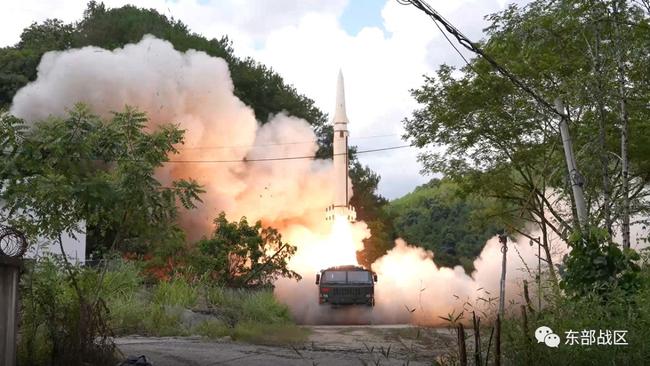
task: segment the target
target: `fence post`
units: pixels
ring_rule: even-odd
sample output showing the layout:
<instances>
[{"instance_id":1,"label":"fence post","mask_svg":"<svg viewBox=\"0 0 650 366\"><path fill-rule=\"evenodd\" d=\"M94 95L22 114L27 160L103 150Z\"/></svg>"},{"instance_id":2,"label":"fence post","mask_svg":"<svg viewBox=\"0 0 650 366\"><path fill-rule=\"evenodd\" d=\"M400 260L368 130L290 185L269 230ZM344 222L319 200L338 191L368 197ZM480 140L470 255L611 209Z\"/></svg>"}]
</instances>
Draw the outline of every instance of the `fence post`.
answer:
<instances>
[{"instance_id":1,"label":"fence post","mask_svg":"<svg viewBox=\"0 0 650 366\"><path fill-rule=\"evenodd\" d=\"M19 280L23 262L22 257L27 248L27 242L23 233L5 225L0 225L0 366L15 366L17 361L16 353L18 328L19 294Z\"/></svg>"},{"instance_id":2,"label":"fence post","mask_svg":"<svg viewBox=\"0 0 650 366\"><path fill-rule=\"evenodd\" d=\"M5 256L0 254L0 366L16 366L16 353L18 320L18 289L20 272L22 264L22 259Z\"/></svg>"}]
</instances>

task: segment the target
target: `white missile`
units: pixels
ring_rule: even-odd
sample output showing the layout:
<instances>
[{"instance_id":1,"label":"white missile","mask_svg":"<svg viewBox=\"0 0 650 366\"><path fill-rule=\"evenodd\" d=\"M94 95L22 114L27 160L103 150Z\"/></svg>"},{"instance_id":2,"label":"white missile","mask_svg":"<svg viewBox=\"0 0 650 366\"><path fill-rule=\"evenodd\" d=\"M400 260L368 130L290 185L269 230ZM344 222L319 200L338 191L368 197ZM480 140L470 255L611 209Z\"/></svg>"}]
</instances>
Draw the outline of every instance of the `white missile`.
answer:
<instances>
[{"instance_id":1,"label":"white missile","mask_svg":"<svg viewBox=\"0 0 650 366\"><path fill-rule=\"evenodd\" d=\"M333 154L334 178L335 190L334 203L326 209L326 220L333 220L337 216L341 216L352 222L356 220L356 212L353 207L349 205L350 189L348 174L349 161L348 156L348 130L347 125L349 121L346 113L345 102L344 84L342 72L339 71L337 86L336 107L333 120L334 129L333 144Z\"/></svg>"}]
</instances>

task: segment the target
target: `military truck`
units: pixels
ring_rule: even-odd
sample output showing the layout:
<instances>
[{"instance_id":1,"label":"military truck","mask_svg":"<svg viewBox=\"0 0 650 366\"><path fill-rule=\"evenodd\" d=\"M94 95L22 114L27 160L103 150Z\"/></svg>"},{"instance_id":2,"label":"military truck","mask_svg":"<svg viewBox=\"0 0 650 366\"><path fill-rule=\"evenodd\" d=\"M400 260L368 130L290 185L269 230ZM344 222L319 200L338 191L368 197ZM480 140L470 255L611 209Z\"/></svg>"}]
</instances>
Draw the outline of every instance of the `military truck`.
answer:
<instances>
[{"instance_id":1,"label":"military truck","mask_svg":"<svg viewBox=\"0 0 650 366\"><path fill-rule=\"evenodd\" d=\"M368 306L374 306L375 302L374 297L374 283L377 282L377 276L374 272L367 270L362 267L349 265L351 266L337 266L322 270L316 276L316 283L319 287L319 304L330 304L334 306L343 305L364 304Z\"/></svg>"}]
</instances>

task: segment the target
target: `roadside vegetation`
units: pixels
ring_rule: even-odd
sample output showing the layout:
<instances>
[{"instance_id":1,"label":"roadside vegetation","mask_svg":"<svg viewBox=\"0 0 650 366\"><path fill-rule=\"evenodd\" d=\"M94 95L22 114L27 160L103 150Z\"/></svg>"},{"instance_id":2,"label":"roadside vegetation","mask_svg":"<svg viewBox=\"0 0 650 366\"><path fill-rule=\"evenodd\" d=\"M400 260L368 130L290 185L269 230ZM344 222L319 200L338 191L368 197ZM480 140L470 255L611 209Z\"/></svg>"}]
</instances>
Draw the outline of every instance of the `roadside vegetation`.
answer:
<instances>
[{"instance_id":1,"label":"roadside vegetation","mask_svg":"<svg viewBox=\"0 0 650 366\"><path fill-rule=\"evenodd\" d=\"M63 252L62 235L79 232L79 222L85 222L88 234L95 242L96 255L102 258L93 266L80 266L69 261L66 256L40 258L31 264L22 282L21 365L110 364L115 356L112 336L125 334L176 335L198 334L258 342L271 342L276 331L278 340L289 341L303 337L305 333L293 325L287 308L277 303L272 295L272 282L279 277L300 279L299 275L286 267L297 247L283 241L277 230L257 222L249 224L245 217L230 223L222 212L214 220L214 233L195 243L189 243L176 221L180 209L193 209L204 189L192 179L175 181L164 187L154 178L154 171L175 152L174 144L182 142L183 132L174 125L164 125L152 131L146 129L147 116L131 107L106 119L95 116L85 105L77 105L66 118L50 118L27 129L23 122L7 114L0 115L0 135L6 138L2 175L4 206L10 214L8 221L31 238L42 237L58 244ZM127 263L115 262L114 257L130 259Z\"/></svg>"},{"instance_id":2,"label":"roadside vegetation","mask_svg":"<svg viewBox=\"0 0 650 366\"><path fill-rule=\"evenodd\" d=\"M286 306L277 302L271 288L246 289L228 288L212 281L207 276L191 281L179 273L171 279L148 283L143 262L116 258L108 262L108 269L104 273L97 267L74 267L75 278L87 298L99 289L100 309L93 312L93 317L102 317L95 324L106 329L98 333L106 337L130 335L153 336L184 336L197 335L217 340L224 339L263 344L290 344L304 341L308 331L295 325ZM67 355L81 325L76 316L79 312L79 303L69 276L60 257L46 256L31 263L23 278L21 340L19 350L20 365L66 364L74 361ZM97 351L94 360L95 364L110 362L115 350L108 338L92 347Z\"/></svg>"},{"instance_id":3,"label":"roadside vegetation","mask_svg":"<svg viewBox=\"0 0 650 366\"><path fill-rule=\"evenodd\" d=\"M405 121L406 137L424 151L420 156L425 171L455 183L461 192L491 200L485 216L513 236L522 236L541 249L542 277L530 272L528 283L543 286L542 300L538 302L536 289L521 292L522 307L511 305L501 325L501 365L568 365L645 364L650 357L648 345L650 316L650 271L647 260L647 235L630 234L630 222L645 230L650 215L648 153L650 142L648 101L650 95L648 67L650 52L650 4L646 1L564 1L536 0L522 6L512 4L501 12L486 16L485 39L475 44L537 96L537 100L498 71L486 58L478 56L457 67L442 64L434 75L426 76L422 86L411 93L421 106ZM563 102L562 117L567 124L578 171L568 171L558 125L560 120L554 108L556 98ZM476 355L486 361L497 310L482 314L481 354L467 353L469 364L477 364ZM549 347L533 338L538 326L549 326L562 340L558 348ZM626 330L627 345L597 345L600 331ZM581 195L572 189L572 184L582 190L588 217L579 221L575 202ZM552 255L553 241L566 243L571 251L560 260ZM448 317L453 327L463 318L471 326L472 312ZM401 226L412 233L426 224L410 225L402 218ZM578 344L569 345L568 331L578 332ZM460 341L449 364L460 362ZM489 362L494 362L495 351L493 342ZM467 344L475 343L474 337L467 335ZM417 200L418 194L412 194L409 200Z\"/></svg>"}]
</instances>

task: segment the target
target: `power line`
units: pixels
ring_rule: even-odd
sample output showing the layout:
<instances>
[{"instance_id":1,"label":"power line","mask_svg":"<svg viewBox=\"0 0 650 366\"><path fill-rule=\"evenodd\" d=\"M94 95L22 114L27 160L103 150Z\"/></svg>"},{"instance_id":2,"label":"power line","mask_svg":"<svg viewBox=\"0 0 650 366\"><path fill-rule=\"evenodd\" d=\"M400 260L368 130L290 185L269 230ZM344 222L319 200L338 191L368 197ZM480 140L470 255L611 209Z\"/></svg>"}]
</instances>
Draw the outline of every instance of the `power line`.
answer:
<instances>
[{"instance_id":1,"label":"power line","mask_svg":"<svg viewBox=\"0 0 650 366\"><path fill-rule=\"evenodd\" d=\"M319 158L313 155L308 156L279 157L273 158L244 159L232 160L170 160L162 163L236 163L259 162L275 161L290 160L315 160ZM369 153L399 149L411 147L414 145L398 145L400 146L395 146L373 149L364 150L358 151L354 154L362 154ZM345 155L348 153L342 153L338 154L333 154L333 156L341 155Z\"/></svg>"},{"instance_id":2,"label":"power line","mask_svg":"<svg viewBox=\"0 0 650 366\"><path fill-rule=\"evenodd\" d=\"M232 145L202 146L182 147L177 148L177 150L202 150L223 149L246 148L257 148L273 146L294 145L306 144L311 143L316 143L320 141L316 139L310 140L296 141L288 142L268 143L264 144ZM378 138L399 136L399 134L386 134L382 135L375 135L356 137L350 139L354 141L357 140L361 140Z\"/></svg>"},{"instance_id":3,"label":"power line","mask_svg":"<svg viewBox=\"0 0 650 366\"><path fill-rule=\"evenodd\" d=\"M533 98L538 103L555 115L568 120L568 116L563 112L557 109L534 90L504 67L502 66L488 54L476 44L474 43L459 30L443 17L425 1L417 0L397 0L398 3L404 5L412 5L419 9L430 17L437 25L440 24L452 35L453 35L462 46L472 52L482 57L495 69L501 74Z\"/></svg>"}]
</instances>

